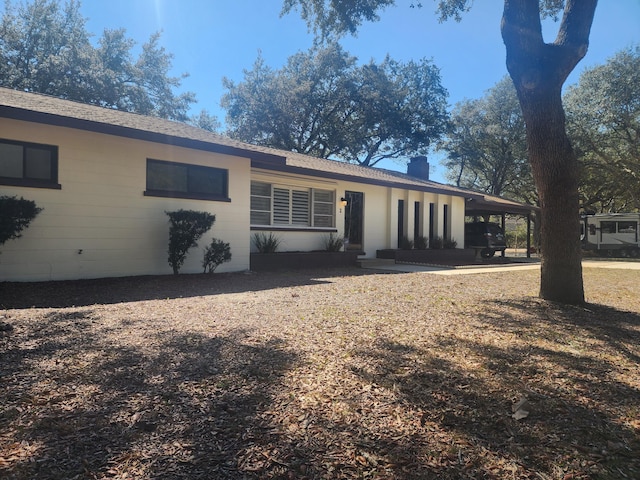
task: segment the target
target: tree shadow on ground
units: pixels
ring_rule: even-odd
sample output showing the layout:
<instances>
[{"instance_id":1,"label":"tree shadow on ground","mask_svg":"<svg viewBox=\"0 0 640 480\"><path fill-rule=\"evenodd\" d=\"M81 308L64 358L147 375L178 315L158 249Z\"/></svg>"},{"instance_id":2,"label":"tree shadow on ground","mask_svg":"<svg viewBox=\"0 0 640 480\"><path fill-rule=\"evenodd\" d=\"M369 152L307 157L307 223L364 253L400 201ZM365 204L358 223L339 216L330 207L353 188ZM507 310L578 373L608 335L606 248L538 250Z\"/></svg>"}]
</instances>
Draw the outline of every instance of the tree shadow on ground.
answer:
<instances>
[{"instance_id":1,"label":"tree shadow on ground","mask_svg":"<svg viewBox=\"0 0 640 480\"><path fill-rule=\"evenodd\" d=\"M344 338L346 348L324 336L335 358L314 359L274 335L231 329L220 335L197 323L187 330L153 321L155 312L134 320L127 317L102 325L100 308L24 311L13 323L13 332L0 338L0 477L19 479L115 478L215 478L223 479L314 478L456 479L464 478L585 479L640 478L640 439L638 435L638 380L629 373L637 371L640 315L600 306L568 307L531 299L484 303L475 311L458 313L474 327L461 331L442 330L441 337L404 338L401 320L393 338L382 337L376 330ZM529 400L527 417L516 421L511 407L524 396Z\"/></svg>"},{"instance_id":2,"label":"tree shadow on ground","mask_svg":"<svg viewBox=\"0 0 640 480\"><path fill-rule=\"evenodd\" d=\"M9 337L0 339L2 386L0 393L0 477L15 479L134 478L245 479L248 466L242 463L251 449L262 451L259 444L271 428L265 417L275 392L280 391L282 377L297 360L278 339L250 340L241 329L222 336L209 336L196 333L164 333L148 337L145 345L136 345L90 327L97 319L91 309L81 312L53 312L35 328L27 329L18 325ZM266 476L280 467L261 457L265 465L250 464Z\"/></svg>"},{"instance_id":3,"label":"tree shadow on ground","mask_svg":"<svg viewBox=\"0 0 640 480\"><path fill-rule=\"evenodd\" d=\"M637 366L640 337L640 315L595 305L581 309L550 304L545 302L525 300L498 305L487 301L484 318L476 319L479 334L477 338L453 337L440 339L427 349L379 339L375 348L359 351L360 363L352 370L363 380L397 394L397 401L419 414L422 430L410 438L395 438L392 431L370 446L377 456L392 459L388 463L401 465L393 470L396 478L600 478L605 479L640 478L640 438L637 421L640 385L630 372ZM494 329L507 336L504 343L484 342L482 328ZM513 417L513 406L525 397L527 416L519 420Z\"/></svg>"},{"instance_id":4,"label":"tree shadow on ground","mask_svg":"<svg viewBox=\"0 0 640 480\"><path fill-rule=\"evenodd\" d=\"M640 315L634 312L629 312L598 304L587 304L583 306L575 306L543 301L538 299L525 299L527 300L496 301L487 304L487 313L492 317L486 323L507 331L516 331L536 328L536 335L541 335L549 341L570 343L572 333L595 342L600 342L622 353L631 361L640 363L640 350L638 346L640 338ZM513 310L515 315L492 314L491 311L502 312L504 308ZM539 325L545 325L542 330Z\"/></svg>"},{"instance_id":5,"label":"tree shadow on ground","mask_svg":"<svg viewBox=\"0 0 640 480\"><path fill-rule=\"evenodd\" d=\"M317 269L280 272L197 274L125 277L43 282L0 282L0 307L6 309L39 308L62 308L152 300L183 298L234 293L327 283L326 278L337 276L357 276L373 274L377 272L358 268L341 268L339 269Z\"/></svg>"}]
</instances>

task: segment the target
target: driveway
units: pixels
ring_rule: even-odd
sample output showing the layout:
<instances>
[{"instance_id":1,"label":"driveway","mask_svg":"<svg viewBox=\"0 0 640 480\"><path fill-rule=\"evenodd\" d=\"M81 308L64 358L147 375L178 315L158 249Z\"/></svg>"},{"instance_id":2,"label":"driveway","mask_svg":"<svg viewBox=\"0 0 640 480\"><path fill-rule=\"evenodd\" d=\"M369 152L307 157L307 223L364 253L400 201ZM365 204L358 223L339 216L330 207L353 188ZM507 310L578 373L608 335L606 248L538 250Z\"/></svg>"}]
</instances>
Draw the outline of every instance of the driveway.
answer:
<instances>
[{"instance_id":1,"label":"driveway","mask_svg":"<svg viewBox=\"0 0 640 480\"><path fill-rule=\"evenodd\" d=\"M361 265L363 268L404 273L414 273L418 272L427 273L438 275L463 275L511 271L539 269L541 265L537 262L533 263L516 263L504 265L469 265L461 267L442 267L412 264L404 264L372 260L371 262L363 261ZM582 262L583 268L598 268L617 269L640 270L640 262L626 261L619 261L585 260Z\"/></svg>"}]
</instances>

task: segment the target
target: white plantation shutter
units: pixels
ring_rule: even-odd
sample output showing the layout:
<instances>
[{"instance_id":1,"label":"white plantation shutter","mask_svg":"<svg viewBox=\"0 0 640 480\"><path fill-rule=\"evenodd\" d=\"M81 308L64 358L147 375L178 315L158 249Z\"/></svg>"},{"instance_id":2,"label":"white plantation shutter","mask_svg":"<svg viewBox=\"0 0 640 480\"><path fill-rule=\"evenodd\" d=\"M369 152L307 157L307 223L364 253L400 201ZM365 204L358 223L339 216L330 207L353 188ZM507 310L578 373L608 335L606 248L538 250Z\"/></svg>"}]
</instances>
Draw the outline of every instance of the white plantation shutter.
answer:
<instances>
[{"instance_id":1,"label":"white plantation shutter","mask_svg":"<svg viewBox=\"0 0 640 480\"><path fill-rule=\"evenodd\" d=\"M273 190L273 218L274 224L285 225L290 225L290 190L282 188L274 187Z\"/></svg>"},{"instance_id":2,"label":"white plantation shutter","mask_svg":"<svg viewBox=\"0 0 640 480\"><path fill-rule=\"evenodd\" d=\"M310 226L309 192L308 190L292 190L292 224L297 225Z\"/></svg>"},{"instance_id":3,"label":"white plantation shutter","mask_svg":"<svg viewBox=\"0 0 640 480\"><path fill-rule=\"evenodd\" d=\"M335 211L334 192L329 190L321 190L313 189L313 226L318 227L335 227L334 217Z\"/></svg>"},{"instance_id":4,"label":"white plantation shutter","mask_svg":"<svg viewBox=\"0 0 640 480\"><path fill-rule=\"evenodd\" d=\"M335 227L335 192L330 190L305 189L283 186L275 186L271 184L260 182L251 182L251 225L276 225L285 226L331 228Z\"/></svg>"},{"instance_id":5,"label":"white plantation shutter","mask_svg":"<svg viewBox=\"0 0 640 480\"><path fill-rule=\"evenodd\" d=\"M251 208L250 221L252 225L271 225L271 185L267 183L257 182L251 182Z\"/></svg>"}]
</instances>

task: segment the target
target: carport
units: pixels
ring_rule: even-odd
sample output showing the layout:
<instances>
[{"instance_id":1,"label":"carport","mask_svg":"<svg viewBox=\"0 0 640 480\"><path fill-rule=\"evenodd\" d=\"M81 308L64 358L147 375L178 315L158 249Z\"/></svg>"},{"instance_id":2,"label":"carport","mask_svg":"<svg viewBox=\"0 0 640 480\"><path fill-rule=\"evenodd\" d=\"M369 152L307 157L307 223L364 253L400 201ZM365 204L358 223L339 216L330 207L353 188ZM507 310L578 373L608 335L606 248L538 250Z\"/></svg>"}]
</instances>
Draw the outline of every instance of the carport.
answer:
<instances>
[{"instance_id":1,"label":"carport","mask_svg":"<svg viewBox=\"0 0 640 480\"><path fill-rule=\"evenodd\" d=\"M506 223L505 219L506 215L517 215L525 217L527 222L527 242L526 255L529 259L531 255L531 221L532 215L539 211L539 207L534 206L521 203L495 196L485 194L466 199L465 208L465 216L482 217L492 215L500 215L502 229L505 230ZM501 256L505 256L504 249Z\"/></svg>"}]
</instances>

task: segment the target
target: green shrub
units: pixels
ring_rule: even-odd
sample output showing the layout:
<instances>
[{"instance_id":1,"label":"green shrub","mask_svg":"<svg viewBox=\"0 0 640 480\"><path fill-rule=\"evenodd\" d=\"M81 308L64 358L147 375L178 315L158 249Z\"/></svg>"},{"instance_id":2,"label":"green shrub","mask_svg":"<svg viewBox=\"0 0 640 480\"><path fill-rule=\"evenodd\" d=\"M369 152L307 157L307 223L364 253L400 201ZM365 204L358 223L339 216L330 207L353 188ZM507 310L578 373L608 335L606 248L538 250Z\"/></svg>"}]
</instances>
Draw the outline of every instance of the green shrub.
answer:
<instances>
[{"instance_id":1,"label":"green shrub","mask_svg":"<svg viewBox=\"0 0 640 480\"><path fill-rule=\"evenodd\" d=\"M204 273L213 273L217 267L223 263L230 261L232 257L230 249L230 244L218 239L213 238L211 244L205 248L204 253L203 268L204 266Z\"/></svg>"},{"instance_id":2,"label":"green shrub","mask_svg":"<svg viewBox=\"0 0 640 480\"><path fill-rule=\"evenodd\" d=\"M255 233L253 236L253 242L255 246L259 253L275 253L279 247L281 240L271 232L268 236L264 233Z\"/></svg>"},{"instance_id":3,"label":"green shrub","mask_svg":"<svg viewBox=\"0 0 640 480\"><path fill-rule=\"evenodd\" d=\"M169 217L170 226L169 237L168 261L173 270L173 273L177 275L180 268L183 264L189 249L193 247L197 246L197 241L201 238L203 234L209 230L215 221L215 216L207 212L201 212L183 209L171 212L165 212Z\"/></svg>"},{"instance_id":4,"label":"green shrub","mask_svg":"<svg viewBox=\"0 0 640 480\"><path fill-rule=\"evenodd\" d=\"M457 242L456 240L452 238L453 239L444 239L443 242L443 248L446 249L455 249L457 246Z\"/></svg>"},{"instance_id":5,"label":"green shrub","mask_svg":"<svg viewBox=\"0 0 640 480\"><path fill-rule=\"evenodd\" d=\"M444 242L442 238L443 237L436 236L431 240L430 244L430 248L433 249L440 249L444 248Z\"/></svg>"},{"instance_id":6,"label":"green shrub","mask_svg":"<svg viewBox=\"0 0 640 480\"><path fill-rule=\"evenodd\" d=\"M35 202L21 198L6 196L0 196L0 245L11 239L15 239L21 237L21 232L28 227L30 223L43 209L36 206Z\"/></svg>"},{"instance_id":7,"label":"green shrub","mask_svg":"<svg viewBox=\"0 0 640 480\"><path fill-rule=\"evenodd\" d=\"M401 241L400 248L403 250L409 250L413 249L414 245L414 244L413 240L411 240L406 236L404 236Z\"/></svg>"},{"instance_id":8,"label":"green shrub","mask_svg":"<svg viewBox=\"0 0 640 480\"><path fill-rule=\"evenodd\" d=\"M429 242L427 237L423 236L417 236L414 240L414 248L420 250L425 250L428 248L428 244Z\"/></svg>"},{"instance_id":9,"label":"green shrub","mask_svg":"<svg viewBox=\"0 0 640 480\"><path fill-rule=\"evenodd\" d=\"M344 245L344 240L340 237L332 232L327 236L325 237L324 242L324 250L328 252L340 252Z\"/></svg>"}]
</instances>

